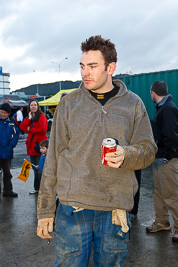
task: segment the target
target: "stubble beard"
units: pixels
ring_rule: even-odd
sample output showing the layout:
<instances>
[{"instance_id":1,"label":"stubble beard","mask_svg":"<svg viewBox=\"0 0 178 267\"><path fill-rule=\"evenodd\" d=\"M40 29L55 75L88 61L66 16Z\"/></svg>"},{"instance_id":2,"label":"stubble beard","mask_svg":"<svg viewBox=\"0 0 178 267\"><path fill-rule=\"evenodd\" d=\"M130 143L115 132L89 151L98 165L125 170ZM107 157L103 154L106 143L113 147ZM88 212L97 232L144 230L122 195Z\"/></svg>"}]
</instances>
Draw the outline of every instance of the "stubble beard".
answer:
<instances>
[{"instance_id":1,"label":"stubble beard","mask_svg":"<svg viewBox=\"0 0 178 267\"><path fill-rule=\"evenodd\" d=\"M107 83L107 78L103 83L99 84L95 84L92 86L91 84L91 86L84 83L86 89L95 93L99 93L97 92L101 90L102 91L103 91L102 88L104 88ZM98 92L101 93L105 93L103 92Z\"/></svg>"}]
</instances>

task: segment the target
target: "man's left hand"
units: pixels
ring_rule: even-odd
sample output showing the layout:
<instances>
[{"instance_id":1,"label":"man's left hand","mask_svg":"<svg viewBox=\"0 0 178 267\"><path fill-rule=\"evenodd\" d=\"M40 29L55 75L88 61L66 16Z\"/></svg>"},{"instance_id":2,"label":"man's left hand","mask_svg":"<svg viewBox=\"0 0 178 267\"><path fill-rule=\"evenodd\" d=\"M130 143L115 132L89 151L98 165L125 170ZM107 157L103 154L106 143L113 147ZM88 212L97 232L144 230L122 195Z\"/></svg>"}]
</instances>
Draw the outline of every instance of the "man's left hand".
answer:
<instances>
[{"instance_id":1,"label":"man's left hand","mask_svg":"<svg viewBox=\"0 0 178 267\"><path fill-rule=\"evenodd\" d=\"M105 159L110 167L119 168L122 164L124 160L125 156L125 152L123 148L121 146L117 146L116 150L117 151L108 153L105 155Z\"/></svg>"}]
</instances>

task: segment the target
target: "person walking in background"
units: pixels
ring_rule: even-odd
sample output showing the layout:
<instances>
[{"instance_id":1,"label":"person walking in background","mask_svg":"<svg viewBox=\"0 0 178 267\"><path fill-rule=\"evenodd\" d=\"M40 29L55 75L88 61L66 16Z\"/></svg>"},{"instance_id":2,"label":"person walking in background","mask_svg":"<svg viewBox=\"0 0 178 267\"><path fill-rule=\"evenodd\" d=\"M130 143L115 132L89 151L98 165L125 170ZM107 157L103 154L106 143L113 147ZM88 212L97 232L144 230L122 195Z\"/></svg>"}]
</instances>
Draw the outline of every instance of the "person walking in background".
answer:
<instances>
[{"instance_id":1,"label":"person walking in background","mask_svg":"<svg viewBox=\"0 0 178 267\"><path fill-rule=\"evenodd\" d=\"M174 226L172 230L172 242L178 242L178 110L176 106L173 102L170 93L168 96L168 89L167 84L163 81L157 81L152 84L151 89L151 97L154 103L156 103L156 113L154 119L152 123L153 131L156 143L158 147L158 151L156 155L156 158L153 164L153 172L154 184L153 197L155 212L155 222L151 225L146 228L147 233L154 233L163 230L170 230L169 216L168 211L170 211L172 215L174 223Z\"/></svg>"},{"instance_id":2,"label":"person walking in background","mask_svg":"<svg viewBox=\"0 0 178 267\"><path fill-rule=\"evenodd\" d=\"M12 179L12 175L10 171L11 163L11 161L13 157L13 148L17 145L19 136L19 130L18 128L13 121L11 121L9 117L11 113L11 108L9 104L7 103L3 103L0 108L0 165L2 169L3 173L3 196L6 197L17 197L18 195L17 193L13 192L13 187L11 179Z\"/></svg>"},{"instance_id":3,"label":"person walking in background","mask_svg":"<svg viewBox=\"0 0 178 267\"><path fill-rule=\"evenodd\" d=\"M17 124L20 128L20 125L23 120L23 112L22 114L23 110L23 107L20 107L16 113L16 118ZM24 135L24 133L21 129L20 131L20 136L23 137Z\"/></svg>"},{"instance_id":4,"label":"person walking in background","mask_svg":"<svg viewBox=\"0 0 178 267\"><path fill-rule=\"evenodd\" d=\"M41 141L40 145L39 143L41 155L40 158L39 165L36 166L37 170L38 168L38 173L39 185L40 183L42 174L45 161L47 153L48 148L49 140L45 139L46 140Z\"/></svg>"},{"instance_id":5,"label":"person walking in background","mask_svg":"<svg viewBox=\"0 0 178 267\"><path fill-rule=\"evenodd\" d=\"M39 105L37 101L35 100L31 100L28 105L27 109L28 115L20 125L20 129L28 134L26 141L27 154L30 155L31 162L35 165L39 165L40 155L41 155L40 151L39 144L42 140L47 139L47 135L46 134L48 125L46 116L44 114L41 110ZM29 192L31 194L38 193L40 184L39 182L38 175L38 171L35 166L33 166L34 174L34 189Z\"/></svg>"},{"instance_id":6,"label":"person walking in background","mask_svg":"<svg viewBox=\"0 0 178 267\"><path fill-rule=\"evenodd\" d=\"M143 103L137 95L128 90L123 82L118 80L112 81L112 75L116 69L117 53L114 44L100 36L93 36L81 44L82 55L80 63L82 80L83 81L78 89L62 98L58 105L54 116L47 155L38 196L38 221L37 234L42 238L52 238L49 232L53 231L53 223L56 212L55 224L55 243L57 260L53 266L88 266L92 244L94 249L94 266L122 266L128 253L129 231L129 217L128 212L133 208L133 197L138 187L134 172L135 169L145 168L153 162L157 148L155 144L149 120ZM108 166L101 164L101 146L103 139L111 137L119 143L115 152L107 153L105 158ZM56 194L60 200L56 211Z\"/></svg>"},{"instance_id":7,"label":"person walking in background","mask_svg":"<svg viewBox=\"0 0 178 267\"><path fill-rule=\"evenodd\" d=\"M23 120L23 115L22 110L23 112L23 107L20 107L18 111L16 112L16 116L18 125L20 125Z\"/></svg>"}]
</instances>

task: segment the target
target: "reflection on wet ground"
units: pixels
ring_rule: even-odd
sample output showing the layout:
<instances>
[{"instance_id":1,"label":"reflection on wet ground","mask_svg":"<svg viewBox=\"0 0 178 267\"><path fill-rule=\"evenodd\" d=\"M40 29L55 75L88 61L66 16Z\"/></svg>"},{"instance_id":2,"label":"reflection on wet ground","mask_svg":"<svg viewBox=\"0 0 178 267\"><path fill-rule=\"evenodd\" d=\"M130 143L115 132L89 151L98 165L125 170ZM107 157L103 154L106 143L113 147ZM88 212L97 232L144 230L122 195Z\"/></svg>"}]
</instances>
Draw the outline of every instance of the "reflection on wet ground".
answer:
<instances>
[{"instance_id":1,"label":"reflection on wet ground","mask_svg":"<svg viewBox=\"0 0 178 267\"><path fill-rule=\"evenodd\" d=\"M53 239L48 246L47 240L43 240L37 237L36 232L36 226L37 222L36 217L36 207L37 195L29 195L29 190L33 189L33 170L30 171L30 175L26 183L16 178L20 174L21 168L24 158L29 159L26 155L25 140L21 139L18 144L15 150L14 158L12 162L12 168L14 191L19 194L18 198L12 199L4 198L1 194L0 201L0 267L13 267L17 266L22 267L42 267L40 266L47 267L52 266L55 260L54 247L54 241ZM178 244L172 243L170 233L169 231L154 233L156 234L146 234L145 227L151 223L154 219L154 213L152 197L152 189L153 185L151 168L150 167L142 171L142 176L141 193L139 211L137 218L133 222L130 238L129 254L125 263L124 262L124 267L176 267L178 260ZM91 262L89 266L94 266ZM172 222L172 217L170 221Z\"/></svg>"}]
</instances>

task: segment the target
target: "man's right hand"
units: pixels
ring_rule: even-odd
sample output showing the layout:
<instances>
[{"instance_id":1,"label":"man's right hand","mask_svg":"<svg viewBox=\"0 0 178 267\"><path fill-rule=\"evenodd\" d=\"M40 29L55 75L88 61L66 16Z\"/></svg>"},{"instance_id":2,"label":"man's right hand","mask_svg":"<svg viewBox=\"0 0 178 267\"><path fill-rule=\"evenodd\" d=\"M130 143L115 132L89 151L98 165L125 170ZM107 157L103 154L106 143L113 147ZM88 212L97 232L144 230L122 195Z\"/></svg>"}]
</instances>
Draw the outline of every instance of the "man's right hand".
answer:
<instances>
[{"instance_id":1,"label":"man's right hand","mask_svg":"<svg viewBox=\"0 0 178 267\"><path fill-rule=\"evenodd\" d=\"M115 152L110 152L105 155L105 159L107 162L108 166L116 168L119 168L122 164L124 160L125 156L125 152L123 148L120 146L118 144Z\"/></svg>"},{"instance_id":2,"label":"man's right hand","mask_svg":"<svg viewBox=\"0 0 178 267\"><path fill-rule=\"evenodd\" d=\"M49 232L53 232L53 226L54 218L42 218L44 219L39 219L38 222L37 231L37 235L43 239L47 238L51 238L49 239L53 238L49 233Z\"/></svg>"}]
</instances>

